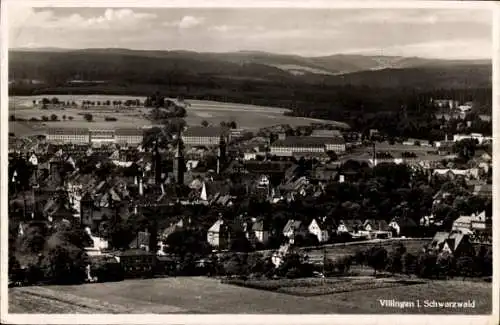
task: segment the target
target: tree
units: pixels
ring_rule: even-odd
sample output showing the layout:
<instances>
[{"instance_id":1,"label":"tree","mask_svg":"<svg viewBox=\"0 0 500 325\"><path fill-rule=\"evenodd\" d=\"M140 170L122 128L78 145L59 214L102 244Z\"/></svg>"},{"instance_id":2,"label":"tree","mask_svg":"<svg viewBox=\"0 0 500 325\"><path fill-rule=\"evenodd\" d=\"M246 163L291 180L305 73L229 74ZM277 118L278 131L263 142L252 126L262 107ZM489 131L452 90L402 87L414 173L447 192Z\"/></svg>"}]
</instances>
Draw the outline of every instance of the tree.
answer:
<instances>
[{"instance_id":1,"label":"tree","mask_svg":"<svg viewBox=\"0 0 500 325\"><path fill-rule=\"evenodd\" d=\"M52 122L53 121L57 121L58 120L58 116L54 114L52 114L50 118Z\"/></svg>"},{"instance_id":2,"label":"tree","mask_svg":"<svg viewBox=\"0 0 500 325\"><path fill-rule=\"evenodd\" d=\"M93 120L93 116L94 115L88 113L84 114L84 119L88 122L92 122Z\"/></svg>"},{"instance_id":3,"label":"tree","mask_svg":"<svg viewBox=\"0 0 500 325\"><path fill-rule=\"evenodd\" d=\"M418 256L417 263L417 273L419 277L426 278L430 278L436 275L436 269L437 255L435 254L431 251L427 250L427 251L423 252Z\"/></svg>"},{"instance_id":4,"label":"tree","mask_svg":"<svg viewBox=\"0 0 500 325\"><path fill-rule=\"evenodd\" d=\"M208 127L209 124L208 121L204 120L201 122L201 125L204 127Z\"/></svg>"},{"instance_id":5,"label":"tree","mask_svg":"<svg viewBox=\"0 0 500 325\"><path fill-rule=\"evenodd\" d=\"M68 118L71 122L74 118L73 116L68 116Z\"/></svg>"},{"instance_id":6,"label":"tree","mask_svg":"<svg viewBox=\"0 0 500 325\"><path fill-rule=\"evenodd\" d=\"M42 121L49 121L49 117L44 115L42 117Z\"/></svg>"},{"instance_id":7,"label":"tree","mask_svg":"<svg viewBox=\"0 0 500 325\"><path fill-rule=\"evenodd\" d=\"M453 147L453 151L459 155L459 157L467 161L474 156L477 145L477 140L475 139L464 139L462 140L454 143Z\"/></svg>"},{"instance_id":8,"label":"tree","mask_svg":"<svg viewBox=\"0 0 500 325\"><path fill-rule=\"evenodd\" d=\"M403 271L403 267L402 254L395 250L394 250L389 253L387 261L386 269L393 274L396 273L400 273Z\"/></svg>"},{"instance_id":9,"label":"tree","mask_svg":"<svg viewBox=\"0 0 500 325\"><path fill-rule=\"evenodd\" d=\"M417 259L413 254L409 253L405 253L402 257L403 268L403 272L408 276L415 273L416 269Z\"/></svg>"},{"instance_id":10,"label":"tree","mask_svg":"<svg viewBox=\"0 0 500 325\"><path fill-rule=\"evenodd\" d=\"M228 124L231 129L236 129L237 127L237 125L235 121L234 120L230 122L228 123L230 124Z\"/></svg>"},{"instance_id":11,"label":"tree","mask_svg":"<svg viewBox=\"0 0 500 325\"><path fill-rule=\"evenodd\" d=\"M68 116L64 115L62 117L64 121L68 118L66 117Z\"/></svg>"},{"instance_id":12,"label":"tree","mask_svg":"<svg viewBox=\"0 0 500 325\"><path fill-rule=\"evenodd\" d=\"M86 277L85 270L88 261L85 253L83 250L79 249L74 246L66 244L61 244L50 248L42 263L46 272L45 276L53 282L60 284L75 284L82 283Z\"/></svg>"},{"instance_id":13,"label":"tree","mask_svg":"<svg viewBox=\"0 0 500 325\"><path fill-rule=\"evenodd\" d=\"M458 274L463 276L463 280L466 277L475 275L475 265L473 257L469 256L462 256L457 259L456 263L456 267L458 272Z\"/></svg>"},{"instance_id":14,"label":"tree","mask_svg":"<svg viewBox=\"0 0 500 325\"><path fill-rule=\"evenodd\" d=\"M10 115L9 120L10 121L15 121L16 119L15 115Z\"/></svg>"},{"instance_id":15,"label":"tree","mask_svg":"<svg viewBox=\"0 0 500 325\"><path fill-rule=\"evenodd\" d=\"M453 255L447 252L442 252L437 256L436 265L436 272L438 276L442 275L446 277L450 275L450 274L453 270Z\"/></svg>"},{"instance_id":16,"label":"tree","mask_svg":"<svg viewBox=\"0 0 500 325\"><path fill-rule=\"evenodd\" d=\"M384 248L380 246L377 246L373 247L368 251L367 260L368 265L374 269L374 273L375 275L377 271L383 270L386 266L387 260L387 250Z\"/></svg>"}]
</instances>

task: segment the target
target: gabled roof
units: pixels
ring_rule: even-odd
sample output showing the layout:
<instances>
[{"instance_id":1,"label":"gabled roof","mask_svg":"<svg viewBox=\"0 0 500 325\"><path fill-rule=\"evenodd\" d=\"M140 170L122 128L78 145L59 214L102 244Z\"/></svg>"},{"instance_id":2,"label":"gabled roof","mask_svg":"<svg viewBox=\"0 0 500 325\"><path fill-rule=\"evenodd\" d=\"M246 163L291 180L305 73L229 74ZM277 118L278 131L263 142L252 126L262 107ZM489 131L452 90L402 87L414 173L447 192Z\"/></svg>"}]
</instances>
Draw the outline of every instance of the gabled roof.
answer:
<instances>
[{"instance_id":1,"label":"gabled roof","mask_svg":"<svg viewBox=\"0 0 500 325\"><path fill-rule=\"evenodd\" d=\"M268 231L269 229L269 225L263 220L259 220L254 223L253 222L252 229L254 231Z\"/></svg>"},{"instance_id":2,"label":"gabled roof","mask_svg":"<svg viewBox=\"0 0 500 325\"><path fill-rule=\"evenodd\" d=\"M359 221L358 219L352 220L348 219L350 220L340 220L339 226L341 224L342 224L346 227L348 231L354 231L356 227L358 229L359 229L363 227L363 224L360 219Z\"/></svg>"},{"instance_id":3,"label":"gabled roof","mask_svg":"<svg viewBox=\"0 0 500 325\"><path fill-rule=\"evenodd\" d=\"M438 246L445 242L448 238L449 237L449 233L447 232L437 232L434 236L431 242L431 246Z\"/></svg>"},{"instance_id":4,"label":"gabled roof","mask_svg":"<svg viewBox=\"0 0 500 325\"><path fill-rule=\"evenodd\" d=\"M473 219L473 217L471 216L461 216L455 220L454 223L454 224L459 223L468 224L470 225Z\"/></svg>"},{"instance_id":5,"label":"gabled roof","mask_svg":"<svg viewBox=\"0 0 500 325\"><path fill-rule=\"evenodd\" d=\"M411 228L416 227L418 226L416 222L413 219L409 218L403 218L397 217L393 219L393 222L396 222L399 226L401 228Z\"/></svg>"},{"instance_id":6,"label":"gabled roof","mask_svg":"<svg viewBox=\"0 0 500 325\"><path fill-rule=\"evenodd\" d=\"M301 228L303 226L302 221L293 220L289 220L283 229L283 231L284 233L289 232L293 230L297 230Z\"/></svg>"},{"instance_id":7,"label":"gabled roof","mask_svg":"<svg viewBox=\"0 0 500 325\"><path fill-rule=\"evenodd\" d=\"M448 243L450 247L453 251L456 251L459 246L462 242L468 238L468 236L464 234L457 232L453 232L455 233L451 233L447 240Z\"/></svg>"},{"instance_id":8,"label":"gabled roof","mask_svg":"<svg viewBox=\"0 0 500 325\"><path fill-rule=\"evenodd\" d=\"M221 227L222 228L224 224L224 220L220 219L219 219L209 228L208 232L217 232L217 233L221 231Z\"/></svg>"}]
</instances>

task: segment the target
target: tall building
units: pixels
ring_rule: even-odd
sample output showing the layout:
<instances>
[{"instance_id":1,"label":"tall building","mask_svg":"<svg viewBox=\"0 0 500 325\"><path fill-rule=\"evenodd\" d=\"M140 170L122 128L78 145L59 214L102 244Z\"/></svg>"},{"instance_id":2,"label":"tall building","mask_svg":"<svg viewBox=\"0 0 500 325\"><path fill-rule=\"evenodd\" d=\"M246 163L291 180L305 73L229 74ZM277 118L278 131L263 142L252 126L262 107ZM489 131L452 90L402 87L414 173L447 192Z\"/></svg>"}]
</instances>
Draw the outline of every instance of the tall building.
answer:
<instances>
[{"instance_id":1,"label":"tall building","mask_svg":"<svg viewBox=\"0 0 500 325\"><path fill-rule=\"evenodd\" d=\"M221 166L226 162L226 142L223 136L221 135L220 137L218 150L217 157L217 174L219 174L221 170Z\"/></svg>"},{"instance_id":2,"label":"tall building","mask_svg":"<svg viewBox=\"0 0 500 325\"><path fill-rule=\"evenodd\" d=\"M154 174L155 184L159 185L162 181L162 160L161 155L159 151L159 145L158 140L156 140L155 145L153 157L153 166Z\"/></svg>"},{"instance_id":3,"label":"tall building","mask_svg":"<svg viewBox=\"0 0 500 325\"><path fill-rule=\"evenodd\" d=\"M184 184L184 179L185 163L182 148L183 144L181 139L179 136L178 139L174 160L173 163L173 177L176 185L177 184Z\"/></svg>"}]
</instances>

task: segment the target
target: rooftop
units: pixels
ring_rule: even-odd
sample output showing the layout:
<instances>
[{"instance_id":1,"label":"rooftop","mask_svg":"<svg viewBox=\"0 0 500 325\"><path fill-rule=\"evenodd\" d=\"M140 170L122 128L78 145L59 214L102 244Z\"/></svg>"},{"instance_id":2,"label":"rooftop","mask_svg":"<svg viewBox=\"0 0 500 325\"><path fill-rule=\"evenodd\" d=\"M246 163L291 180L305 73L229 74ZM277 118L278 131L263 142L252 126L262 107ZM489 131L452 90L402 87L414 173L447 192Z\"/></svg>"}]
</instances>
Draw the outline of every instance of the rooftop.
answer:
<instances>
[{"instance_id":1,"label":"rooftop","mask_svg":"<svg viewBox=\"0 0 500 325\"><path fill-rule=\"evenodd\" d=\"M88 128L50 128L47 130L47 134L52 135L88 135L90 131L89 130Z\"/></svg>"},{"instance_id":2,"label":"rooftop","mask_svg":"<svg viewBox=\"0 0 500 325\"><path fill-rule=\"evenodd\" d=\"M141 136L143 135L143 131L142 129L132 128L120 128L115 130L115 135L122 136Z\"/></svg>"},{"instance_id":3,"label":"rooftop","mask_svg":"<svg viewBox=\"0 0 500 325\"><path fill-rule=\"evenodd\" d=\"M275 147L281 146L288 147L298 146L317 147L323 147L327 144L344 144L345 140L341 137L324 137L316 136L312 137L306 136L290 136L283 140L277 140L271 145Z\"/></svg>"},{"instance_id":4,"label":"rooftop","mask_svg":"<svg viewBox=\"0 0 500 325\"><path fill-rule=\"evenodd\" d=\"M224 132L224 129L220 127L214 127L206 126L208 127L198 126L192 126L185 130L183 134L184 137L217 137L221 136Z\"/></svg>"}]
</instances>

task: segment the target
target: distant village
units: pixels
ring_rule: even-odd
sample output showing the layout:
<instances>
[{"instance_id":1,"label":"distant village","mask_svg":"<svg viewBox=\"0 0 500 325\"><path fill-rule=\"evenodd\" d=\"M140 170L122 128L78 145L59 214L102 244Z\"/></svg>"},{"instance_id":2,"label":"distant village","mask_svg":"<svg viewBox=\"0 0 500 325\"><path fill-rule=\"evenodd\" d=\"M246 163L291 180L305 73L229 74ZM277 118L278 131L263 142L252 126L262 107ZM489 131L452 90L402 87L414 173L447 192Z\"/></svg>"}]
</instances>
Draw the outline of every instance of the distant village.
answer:
<instances>
[{"instance_id":1,"label":"distant village","mask_svg":"<svg viewBox=\"0 0 500 325\"><path fill-rule=\"evenodd\" d=\"M184 125L174 132L155 128L49 128L40 135L28 137L9 136L9 269L21 270L35 279L43 279L50 276L34 275L36 267L42 269L55 256L72 256L79 261L82 281L104 281L102 266L119 268L124 277L151 276L161 274L222 274L239 273L222 270L235 255L260 253L270 269L283 267L289 256L308 248L319 248L355 242L375 243L391 239L429 238L429 243L422 248L422 254L448 254L465 264L463 257L477 256L478 247L491 250L492 234L492 136L468 132L466 120L457 130L448 130L445 138L434 142L423 139L389 139L375 128L365 133L319 124L293 128L285 124L253 131L238 128L235 122L229 121L220 125ZM67 278L74 269L64 265L60 271L54 266L47 271L51 277ZM449 105L465 117L469 106L443 100L434 102L437 106ZM325 273L326 255L306 263L319 265L315 273Z\"/></svg>"}]
</instances>

